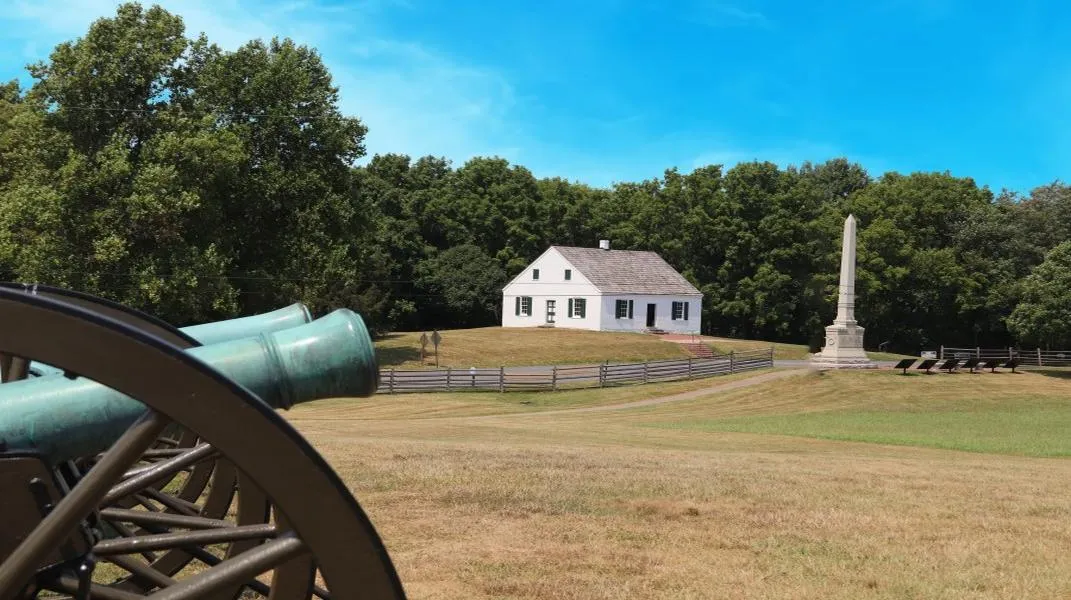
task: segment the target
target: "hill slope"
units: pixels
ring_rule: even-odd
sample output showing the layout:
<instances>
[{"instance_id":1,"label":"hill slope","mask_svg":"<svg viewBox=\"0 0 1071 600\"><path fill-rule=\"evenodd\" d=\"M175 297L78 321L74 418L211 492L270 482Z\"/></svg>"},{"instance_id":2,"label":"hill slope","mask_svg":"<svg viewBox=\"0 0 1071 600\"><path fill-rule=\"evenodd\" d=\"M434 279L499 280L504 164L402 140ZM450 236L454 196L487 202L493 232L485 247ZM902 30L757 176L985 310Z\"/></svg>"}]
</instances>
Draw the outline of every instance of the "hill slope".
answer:
<instances>
[{"instance_id":1,"label":"hill slope","mask_svg":"<svg viewBox=\"0 0 1071 600\"><path fill-rule=\"evenodd\" d=\"M665 341L653 335L630 333L596 332L584 330L486 327L471 329L448 330L440 332L442 339L439 349L439 366L444 367L483 367L597 363L605 361L622 362L665 359L686 358L690 354L679 344ZM421 368L419 331L389 334L375 343L381 367ZM434 367L433 347L429 340L424 367Z\"/></svg>"}]
</instances>

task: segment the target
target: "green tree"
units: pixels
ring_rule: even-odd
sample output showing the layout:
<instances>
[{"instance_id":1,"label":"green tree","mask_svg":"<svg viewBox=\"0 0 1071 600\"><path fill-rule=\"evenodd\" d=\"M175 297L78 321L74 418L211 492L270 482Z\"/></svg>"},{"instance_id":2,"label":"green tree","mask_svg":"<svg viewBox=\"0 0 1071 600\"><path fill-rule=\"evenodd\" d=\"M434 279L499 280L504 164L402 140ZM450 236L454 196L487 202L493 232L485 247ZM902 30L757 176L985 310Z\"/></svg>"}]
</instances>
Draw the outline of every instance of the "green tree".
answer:
<instances>
[{"instance_id":1,"label":"green tree","mask_svg":"<svg viewBox=\"0 0 1071 600\"><path fill-rule=\"evenodd\" d=\"M11 264L17 279L57 284L95 293L159 314L179 323L232 314L237 310L235 290L224 276L231 264L225 250L218 245L220 216L219 189L235 176L242 154L235 138L215 128L211 119L188 116L172 102L188 93L184 67L203 46L196 47L183 38L181 19L157 7L145 11L137 4L120 5L114 18L94 21L85 37L58 45L47 62L30 66L35 81L2 134L0 162L12 168L0 186L0 263Z\"/></svg>"},{"instance_id":2,"label":"green tree","mask_svg":"<svg viewBox=\"0 0 1071 600\"><path fill-rule=\"evenodd\" d=\"M960 293L970 285L969 278L954 250L958 233L974 213L990 205L993 199L988 189L980 189L970 178L957 178L945 173L915 173L907 176L889 172L877 181L851 195L843 204L842 214L850 210L860 221L856 292L857 296L857 316L867 329L867 338L876 342L889 342L892 348L913 352L923 347L954 343L967 337L964 332L971 327L959 318L966 297Z\"/></svg>"},{"instance_id":3,"label":"green tree","mask_svg":"<svg viewBox=\"0 0 1071 600\"><path fill-rule=\"evenodd\" d=\"M1013 333L1022 341L1043 344L1047 347L1064 346L1071 343L1071 241L1065 241L1051 250L1044 259L1023 282L1021 299L1008 319L1008 325Z\"/></svg>"},{"instance_id":4,"label":"green tree","mask_svg":"<svg viewBox=\"0 0 1071 600\"><path fill-rule=\"evenodd\" d=\"M364 154L365 126L356 118L343 116L337 107L338 91L316 50L285 40L274 39L269 42L251 41L232 53L223 53L206 60L195 77L198 86L191 102L197 111L213 115L222 130L236 137L245 155L229 188L221 193L222 219L230 229L223 238L243 279L239 282L247 310L265 310L299 299L320 311L341 305L354 308L374 317L383 308L366 293L383 274L368 243L374 232L374 211L352 191L351 163Z\"/></svg>"},{"instance_id":5,"label":"green tree","mask_svg":"<svg viewBox=\"0 0 1071 600\"><path fill-rule=\"evenodd\" d=\"M96 20L84 37L58 45L47 61L30 67L35 83L24 96L4 86L0 108L0 265L11 264L14 277L78 288L153 312L178 324L271 309L301 299L317 311L348 305L375 321L386 308L379 281L389 276L373 243L376 212L353 191L352 162L364 153L365 126L357 119L340 115L336 90L316 51L287 40L253 41L228 54L204 39L188 40L180 16L134 3L119 6L114 17Z\"/></svg>"},{"instance_id":6,"label":"green tree","mask_svg":"<svg viewBox=\"0 0 1071 600\"><path fill-rule=\"evenodd\" d=\"M429 300L427 304L429 311L427 325L445 322L457 327L469 327L490 325L500 321L501 291L506 282L506 274L497 261L476 245L466 244L448 249L420 263L416 269L421 286Z\"/></svg>"}]
</instances>

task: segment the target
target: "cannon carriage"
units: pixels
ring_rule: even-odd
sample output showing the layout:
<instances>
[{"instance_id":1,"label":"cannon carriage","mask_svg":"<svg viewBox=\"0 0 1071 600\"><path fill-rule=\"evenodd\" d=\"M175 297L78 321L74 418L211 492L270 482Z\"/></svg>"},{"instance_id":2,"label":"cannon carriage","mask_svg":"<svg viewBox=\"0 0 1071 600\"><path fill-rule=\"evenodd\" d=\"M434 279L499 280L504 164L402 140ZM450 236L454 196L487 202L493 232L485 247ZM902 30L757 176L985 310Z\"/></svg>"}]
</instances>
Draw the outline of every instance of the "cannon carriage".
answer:
<instances>
[{"instance_id":1,"label":"cannon carriage","mask_svg":"<svg viewBox=\"0 0 1071 600\"><path fill-rule=\"evenodd\" d=\"M0 286L0 538L0 600L32 598L168 599L193 598L405 598L402 585L371 521L330 466L276 411L321 398L370 396L378 386L378 369L369 333L358 315L343 308L315 320L300 303L267 314L179 329L143 313L92 296L50 287L4 284Z\"/></svg>"}]
</instances>

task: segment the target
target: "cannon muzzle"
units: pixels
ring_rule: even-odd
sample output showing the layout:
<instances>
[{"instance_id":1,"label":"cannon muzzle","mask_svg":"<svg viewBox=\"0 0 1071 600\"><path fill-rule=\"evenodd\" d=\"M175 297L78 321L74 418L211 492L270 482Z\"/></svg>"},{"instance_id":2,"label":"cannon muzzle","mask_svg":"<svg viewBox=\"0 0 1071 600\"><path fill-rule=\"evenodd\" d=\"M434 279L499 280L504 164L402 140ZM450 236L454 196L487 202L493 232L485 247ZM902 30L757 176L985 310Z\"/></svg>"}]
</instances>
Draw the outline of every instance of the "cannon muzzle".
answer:
<instances>
[{"instance_id":1,"label":"cannon muzzle","mask_svg":"<svg viewBox=\"0 0 1071 600\"><path fill-rule=\"evenodd\" d=\"M203 345L211 345L283 330L311 322L312 316L306 305L302 303L293 304L270 312L232 319L206 323L179 328L181 331ZM29 368L31 375L38 376L60 374L63 370L34 361Z\"/></svg>"},{"instance_id":2,"label":"cannon muzzle","mask_svg":"<svg viewBox=\"0 0 1071 600\"><path fill-rule=\"evenodd\" d=\"M378 386L379 373L373 344L361 317L348 309L340 309L310 323L256 336L189 349L187 352L249 390L273 408L288 408L295 404L330 397L365 397L374 394ZM11 382L0 386L0 439L9 449L40 452L52 464L82 456L93 455L106 449L146 410L144 405L112 389L85 378L70 379L60 376L48 376ZM211 397L192 401L204 401L206 411L211 409Z\"/></svg>"}]
</instances>

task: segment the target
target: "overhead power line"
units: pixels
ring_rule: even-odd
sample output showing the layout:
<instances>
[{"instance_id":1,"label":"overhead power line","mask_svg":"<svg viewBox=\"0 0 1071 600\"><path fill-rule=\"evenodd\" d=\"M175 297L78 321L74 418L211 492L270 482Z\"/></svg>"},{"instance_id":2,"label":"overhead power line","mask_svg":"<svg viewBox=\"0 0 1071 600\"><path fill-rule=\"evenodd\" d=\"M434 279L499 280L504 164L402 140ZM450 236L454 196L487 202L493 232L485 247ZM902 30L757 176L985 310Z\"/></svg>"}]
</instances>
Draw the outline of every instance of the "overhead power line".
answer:
<instances>
[{"instance_id":1,"label":"overhead power line","mask_svg":"<svg viewBox=\"0 0 1071 600\"><path fill-rule=\"evenodd\" d=\"M114 108L94 106L65 105L61 103L58 108L65 110L92 112L121 113L129 113L138 114L151 113L155 114L168 111L184 112L198 116L214 116L232 118L264 118L268 117L273 118L301 119L354 118L339 114L318 114L274 113L232 113L225 111L187 111L180 106L174 105L157 108Z\"/></svg>"}]
</instances>

